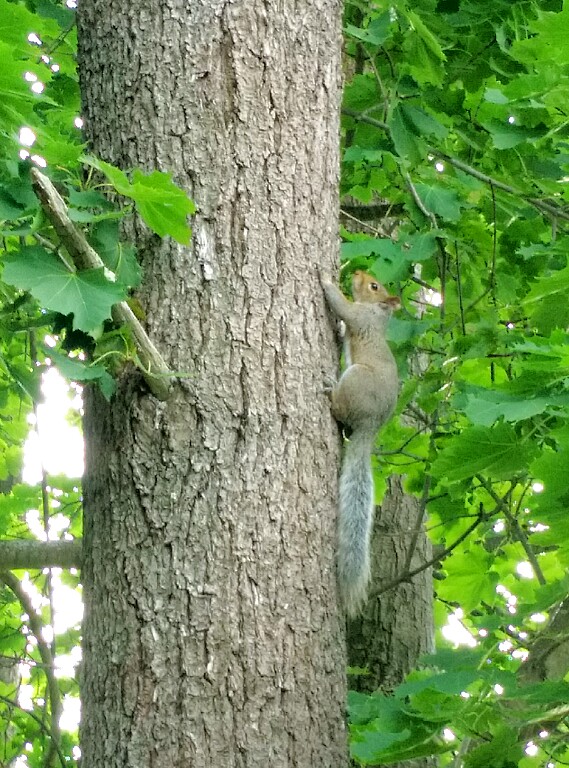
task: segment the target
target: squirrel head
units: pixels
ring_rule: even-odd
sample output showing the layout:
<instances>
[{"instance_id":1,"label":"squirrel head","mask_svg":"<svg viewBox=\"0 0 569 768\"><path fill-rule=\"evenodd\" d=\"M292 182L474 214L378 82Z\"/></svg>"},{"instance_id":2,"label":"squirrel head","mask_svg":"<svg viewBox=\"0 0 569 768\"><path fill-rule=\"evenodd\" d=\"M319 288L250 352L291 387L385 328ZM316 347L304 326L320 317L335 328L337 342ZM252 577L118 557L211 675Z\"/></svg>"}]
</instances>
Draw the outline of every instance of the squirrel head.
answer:
<instances>
[{"instance_id":1,"label":"squirrel head","mask_svg":"<svg viewBox=\"0 0 569 768\"><path fill-rule=\"evenodd\" d=\"M355 302L363 303L384 304L393 310L397 310L401 308L401 303L399 297L389 294L383 285L372 276L364 271L359 270L353 273L352 290L352 295Z\"/></svg>"}]
</instances>

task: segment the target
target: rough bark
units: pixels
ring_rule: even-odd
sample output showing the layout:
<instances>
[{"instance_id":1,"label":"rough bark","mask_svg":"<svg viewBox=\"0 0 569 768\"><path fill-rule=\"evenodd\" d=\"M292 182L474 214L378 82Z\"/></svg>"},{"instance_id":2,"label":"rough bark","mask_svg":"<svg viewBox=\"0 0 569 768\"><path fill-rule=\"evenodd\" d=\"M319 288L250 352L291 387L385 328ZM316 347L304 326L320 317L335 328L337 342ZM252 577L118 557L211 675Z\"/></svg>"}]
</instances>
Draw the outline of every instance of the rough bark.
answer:
<instances>
[{"instance_id":1,"label":"rough bark","mask_svg":"<svg viewBox=\"0 0 569 768\"><path fill-rule=\"evenodd\" d=\"M337 435L321 385L322 369L332 370L335 349L314 266L331 266L336 256L340 6L337 0L274 3L164 0L116 3L82 0L79 9L79 44L84 117L89 141L100 157L122 167L171 170L198 205L191 248L159 241L138 224L135 231L145 275L141 297L150 335L171 368L184 374L165 404L154 399L134 371L125 371L111 405L92 392L85 403L86 455L84 561L85 603L82 738L83 768L170 766L345 766L343 619L337 608L335 570Z\"/></svg>"},{"instance_id":2,"label":"rough bark","mask_svg":"<svg viewBox=\"0 0 569 768\"><path fill-rule=\"evenodd\" d=\"M410 582L403 582L368 603L367 610L362 618L348 624L348 657L350 665L367 668L369 675L354 678L353 683L360 690L374 691L378 688L386 692L393 690L416 664L418 657L433 650L434 639L433 620L433 592L431 568L415 576ZM415 496L405 495L398 477L391 477L382 508L377 510L371 547L373 580L371 592L395 580L405 571L405 562L417 520L419 501ZM411 570L432 558L430 544L425 533L420 534L411 566Z\"/></svg>"}]
</instances>

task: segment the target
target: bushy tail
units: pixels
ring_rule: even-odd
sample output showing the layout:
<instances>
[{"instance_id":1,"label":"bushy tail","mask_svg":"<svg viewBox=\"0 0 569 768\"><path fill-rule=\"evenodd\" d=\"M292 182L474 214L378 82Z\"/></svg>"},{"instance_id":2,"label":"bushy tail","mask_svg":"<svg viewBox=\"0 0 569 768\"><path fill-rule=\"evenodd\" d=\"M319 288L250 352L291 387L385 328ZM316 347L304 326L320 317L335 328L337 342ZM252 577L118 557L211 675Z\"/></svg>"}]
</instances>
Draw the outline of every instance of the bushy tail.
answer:
<instances>
[{"instance_id":1,"label":"bushy tail","mask_svg":"<svg viewBox=\"0 0 569 768\"><path fill-rule=\"evenodd\" d=\"M369 544L372 522L374 489L370 463L372 446L376 434L355 430L346 446L340 479L338 565L338 575L342 600L346 611L349 616L357 615L365 601L370 574Z\"/></svg>"}]
</instances>

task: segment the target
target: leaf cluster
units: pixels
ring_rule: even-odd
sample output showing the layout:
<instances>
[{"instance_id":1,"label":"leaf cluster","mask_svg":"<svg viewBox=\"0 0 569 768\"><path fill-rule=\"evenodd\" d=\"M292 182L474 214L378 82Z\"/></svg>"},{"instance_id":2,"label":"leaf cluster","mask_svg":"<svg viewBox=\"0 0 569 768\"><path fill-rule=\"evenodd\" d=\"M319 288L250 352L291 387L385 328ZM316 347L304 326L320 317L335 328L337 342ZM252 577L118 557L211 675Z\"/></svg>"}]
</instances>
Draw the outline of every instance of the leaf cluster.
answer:
<instances>
[{"instance_id":1,"label":"leaf cluster","mask_svg":"<svg viewBox=\"0 0 569 768\"><path fill-rule=\"evenodd\" d=\"M3 62L0 84L0 295L11 333L26 334L30 329L52 331L60 354L47 355L51 362L64 367L64 374L80 381L97 381L107 396L113 392L113 382L107 371L115 372L114 361L136 360L136 351L127 330L117 331L111 320L112 306L126 299L139 284L142 277L133 246L121 240L121 219L136 212L151 230L161 236L170 236L187 245L190 235L187 216L195 211L193 204L167 173L133 171L131 182L125 172L86 154L81 133L79 90L75 65L76 41L74 13L59 2L26 3L0 0L0 50ZM57 186L66 203L70 217L77 227L87 227L88 239L101 258L105 268L78 269L34 193L29 171L32 164L39 165ZM78 351L88 352L88 362L77 355Z\"/></svg>"}]
</instances>

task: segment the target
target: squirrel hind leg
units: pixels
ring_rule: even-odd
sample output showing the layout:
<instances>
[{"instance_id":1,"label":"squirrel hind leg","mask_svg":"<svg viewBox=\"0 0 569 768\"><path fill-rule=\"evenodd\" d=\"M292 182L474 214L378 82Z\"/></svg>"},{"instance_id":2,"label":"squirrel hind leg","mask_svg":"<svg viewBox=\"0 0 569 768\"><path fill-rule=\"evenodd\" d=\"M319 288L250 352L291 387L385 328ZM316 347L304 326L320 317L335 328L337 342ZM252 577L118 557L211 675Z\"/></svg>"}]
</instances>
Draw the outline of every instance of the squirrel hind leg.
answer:
<instances>
[{"instance_id":1,"label":"squirrel hind leg","mask_svg":"<svg viewBox=\"0 0 569 768\"><path fill-rule=\"evenodd\" d=\"M333 377L323 372L323 387L322 392L327 395L330 401L332 414L340 427L345 438L349 438L353 430L351 424L348 423L342 420L342 416L346 413L342 409L338 407L339 387L339 382Z\"/></svg>"}]
</instances>

